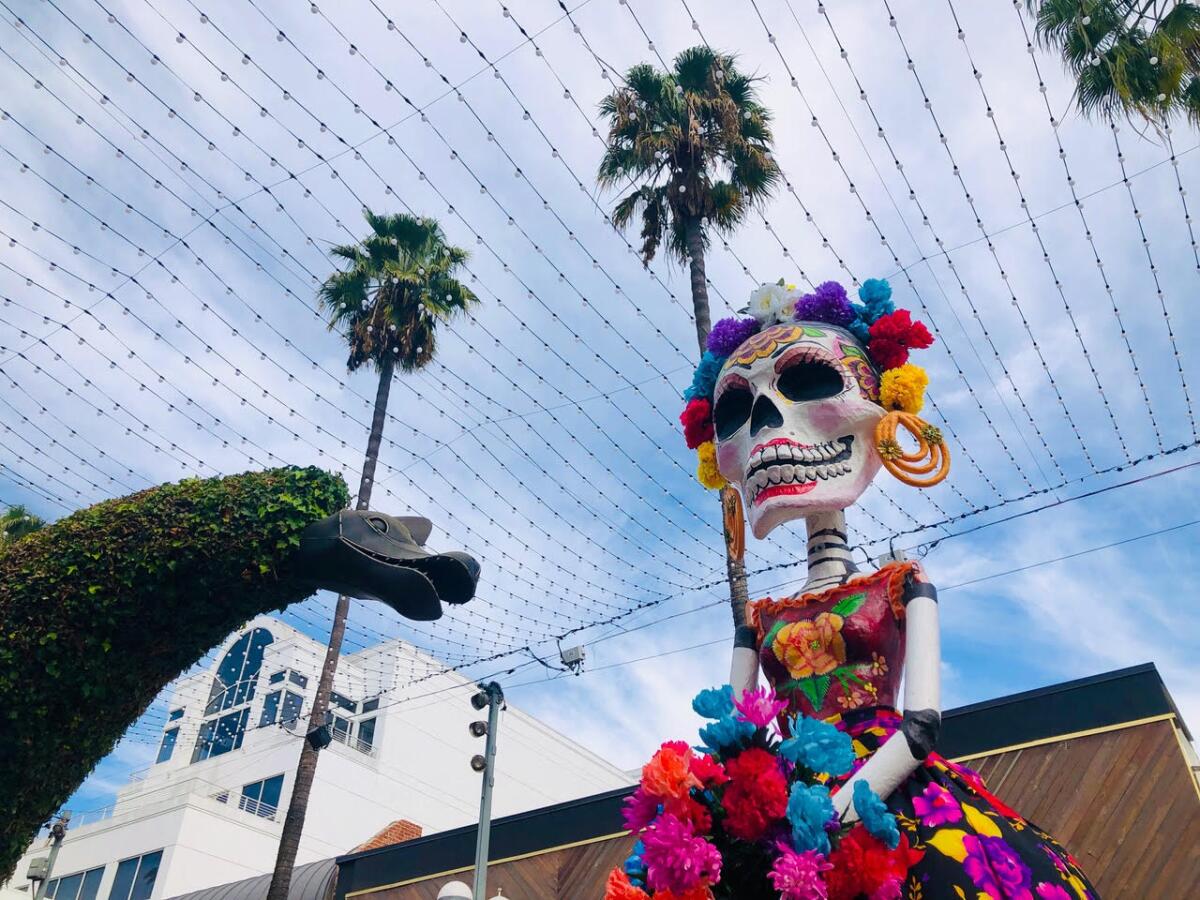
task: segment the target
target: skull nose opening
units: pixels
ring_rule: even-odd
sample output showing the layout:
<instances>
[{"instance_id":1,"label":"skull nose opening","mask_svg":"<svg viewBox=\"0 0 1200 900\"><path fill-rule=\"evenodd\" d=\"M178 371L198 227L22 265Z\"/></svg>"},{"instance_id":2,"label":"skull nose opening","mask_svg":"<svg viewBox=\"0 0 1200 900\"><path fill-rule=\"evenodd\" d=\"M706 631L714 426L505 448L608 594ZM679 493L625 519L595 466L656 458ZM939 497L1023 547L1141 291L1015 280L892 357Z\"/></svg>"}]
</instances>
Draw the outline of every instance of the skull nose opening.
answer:
<instances>
[{"instance_id":1,"label":"skull nose opening","mask_svg":"<svg viewBox=\"0 0 1200 900\"><path fill-rule=\"evenodd\" d=\"M751 435L757 435L760 430L769 427L783 427L783 418L781 413L767 395L763 394L758 397L753 405L751 417Z\"/></svg>"}]
</instances>

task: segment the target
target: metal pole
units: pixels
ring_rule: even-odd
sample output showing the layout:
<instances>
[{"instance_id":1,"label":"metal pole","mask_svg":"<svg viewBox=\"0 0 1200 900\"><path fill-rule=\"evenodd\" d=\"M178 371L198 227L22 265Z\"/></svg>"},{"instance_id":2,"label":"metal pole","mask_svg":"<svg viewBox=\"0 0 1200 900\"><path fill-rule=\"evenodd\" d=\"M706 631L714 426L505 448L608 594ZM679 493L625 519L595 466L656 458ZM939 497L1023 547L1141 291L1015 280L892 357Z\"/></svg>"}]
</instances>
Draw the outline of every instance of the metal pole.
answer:
<instances>
[{"instance_id":1,"label":"metal pole","mask_svg":"<svg viewBox=\"0 0 1200 900\"><path fill-rule=\"evenodd\" d=\"M490 833L491 805L494 782L494 769L499 712L504 700L503 691L498 683L492 682L482 687L488 697L489 704L488 725L485 754L486 767L484 768L476 851L473 890L473 900L485 900Z\"/></svg>"},{"instance_id":2,"label":"metal pole","mask_svg":"<svg viewBox=\"0 0 1200 900\"><path fill-rule=\"evenodd\" d=\"M38 886L35 896L35 900L43 900L49 882L53 871L54 865L66 832L70 817L70 812L64 812L55 823L51 826L50 831L52 838L52 845L48 856L45 876Z\"/></svg>"}]
</instances>

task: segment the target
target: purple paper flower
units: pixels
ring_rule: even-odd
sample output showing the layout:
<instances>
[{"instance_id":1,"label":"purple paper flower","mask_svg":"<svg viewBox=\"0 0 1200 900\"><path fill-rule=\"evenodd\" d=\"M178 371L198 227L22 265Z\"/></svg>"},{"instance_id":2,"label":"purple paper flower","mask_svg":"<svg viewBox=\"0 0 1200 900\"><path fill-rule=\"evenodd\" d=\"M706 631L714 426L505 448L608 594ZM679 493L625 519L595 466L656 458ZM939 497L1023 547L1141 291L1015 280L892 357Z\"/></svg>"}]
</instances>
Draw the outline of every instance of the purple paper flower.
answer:
<instances>
[{"instance_id":1,"label":"purple paper flower","mask_svg":"<svg viewBox=\"0 0 1200 900\"><path fill-rule=\"evenodd\" d=\"M754 318L738 318L730 317L718 321L712 328L708 336L706 346L714 355L723 357L731 355L744 341L760 330L760 323Z\"/></svg>"},{"instance_id":2,"label":"purple paper flower","mask_svg":"<svg viewBox=\"0 0 1200 900\"><path fill-rule=\"evenodd\" d=\"M739 718L752 724L757 728L766 727L787 705L787 701L777 698L773 690L765 687L760 687L743 693L741 697L734 700L734 705L740 714Z\"/></svg>"},{"instance_id":3,"label":"purple paper flower","mask_svg":"<svg viewBox=\"0 0 1200 900\"><path fill-rule=\"evenodd\" d=\"M697 836L690 825L669 814L661 815L642 837L644 848L642 855L647 871L647 884L655 891L669 891L682 894L699 884L713 884L720 880L721 857L717 848L702 837Z\"/></svg>"},{"instance_id":4,"label":"purple paper flower","mask_svg":"<svg viewBox=\"0 0 1200 900\"><path fill-rule=\"evenodd\" d=\"M802 321L816 321L846 327L855 319L856 315L843 286L836 282L828 281L817 286L813 293L804 295L796 301L795 319Z\"/></svg>"},{"instance_id":5,"label":"purple paper flower","mask_svg":"<svg viewBox=\"0 0 1200 900\"><path fill-rule=\"evenodd\" d=\"M783 843L778 848L780 852L769 875L771 881L776 891L780 893L781 900L825 900L828 896L822 873L833 868L824 856L814 851L796 852Z\"/></svg>"},{"instance_id":6,"label":"purple paper flower","mask_svg":"<svg viewBox=\"0 0 1200 900\"><path fill-rule=\"evenodd\" d=\"M1020 858L1003 839L986 836L967 835L963 838L966 857L963 863L965 871L979 889L1001 900L1032 900L1030 870Z\"/></svg>"},{"instance_id":7,"label":"purple paper flower","mask_svg":"<svg viewBox=\"0 0 1200 900\"><path fill-rule=\"evenodd\" d=\"M627 830L635 835L652 822L659 811L659 800L646 792L640 786L623 801L622 814Z\"/></svg>"},{"instance_id":8,"label":"purple paper flower","mask_svg":"<svg viewBox=\"0 0 1200 900\"><path fill-rule=\"evenodd\" d=\"M952 793L937 783L930 783L921 794L913 798L913 808L916 815L924 825L935 827L961 820L963 816L962 810Z\"/></svg>"}]
</instances>

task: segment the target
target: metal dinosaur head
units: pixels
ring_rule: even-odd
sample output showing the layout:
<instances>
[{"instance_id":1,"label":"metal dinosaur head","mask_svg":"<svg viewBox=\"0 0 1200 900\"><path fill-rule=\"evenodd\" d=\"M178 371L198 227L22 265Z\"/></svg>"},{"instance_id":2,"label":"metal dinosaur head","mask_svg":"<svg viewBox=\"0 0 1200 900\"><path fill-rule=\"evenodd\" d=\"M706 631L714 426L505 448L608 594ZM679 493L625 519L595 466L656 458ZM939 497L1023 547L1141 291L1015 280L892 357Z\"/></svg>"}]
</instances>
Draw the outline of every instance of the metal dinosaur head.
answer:
<instances>
[{"instance_id":1,"label":"metal dinosaur head","mask_svg":"<svg viewBox=\"0 0 1200 900\"><path fill-rule=\"evenodd\" d=\"M430 520L420 517L396 517L368 510L344 510L309 526L302 533L295 563L298 573L318 587L357 598L381 601L406 618L422 621L436 620L443 614L442 603L464 604L473 598L481 569L476 559L457 551L435 554L422 548L433 529Z\"/></svg>"}]
</instances>

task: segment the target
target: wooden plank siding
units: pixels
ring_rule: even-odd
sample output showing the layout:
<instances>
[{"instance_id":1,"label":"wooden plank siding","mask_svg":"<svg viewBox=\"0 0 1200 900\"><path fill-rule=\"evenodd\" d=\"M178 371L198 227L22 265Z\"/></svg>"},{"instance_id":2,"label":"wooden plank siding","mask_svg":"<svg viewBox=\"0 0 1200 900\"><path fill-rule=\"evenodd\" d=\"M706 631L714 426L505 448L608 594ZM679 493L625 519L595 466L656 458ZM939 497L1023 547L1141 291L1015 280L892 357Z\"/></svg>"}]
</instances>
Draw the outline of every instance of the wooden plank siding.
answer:
<instances>
[{"instance_id":1,"label":"wooden plank siding","mask_svg":"<svg viewBox=\"0 0 1200 900\"><path fill-rule=\"evenodd\" d=\"M1167 719L976 757L964 763L980 772L992 791L1069 848L1106 900L1133 898L1200 898L1200 794L1178 743L1173 719ZM489 870L488 897L500 890L514 900L602 900L606 874L630 853L632 837L611 837L492 864ZM439 888L453 878L470 881L470 872L431 876L414 883L368 891L371 900L436 900Z\"/></svg>"}]
</instances>

